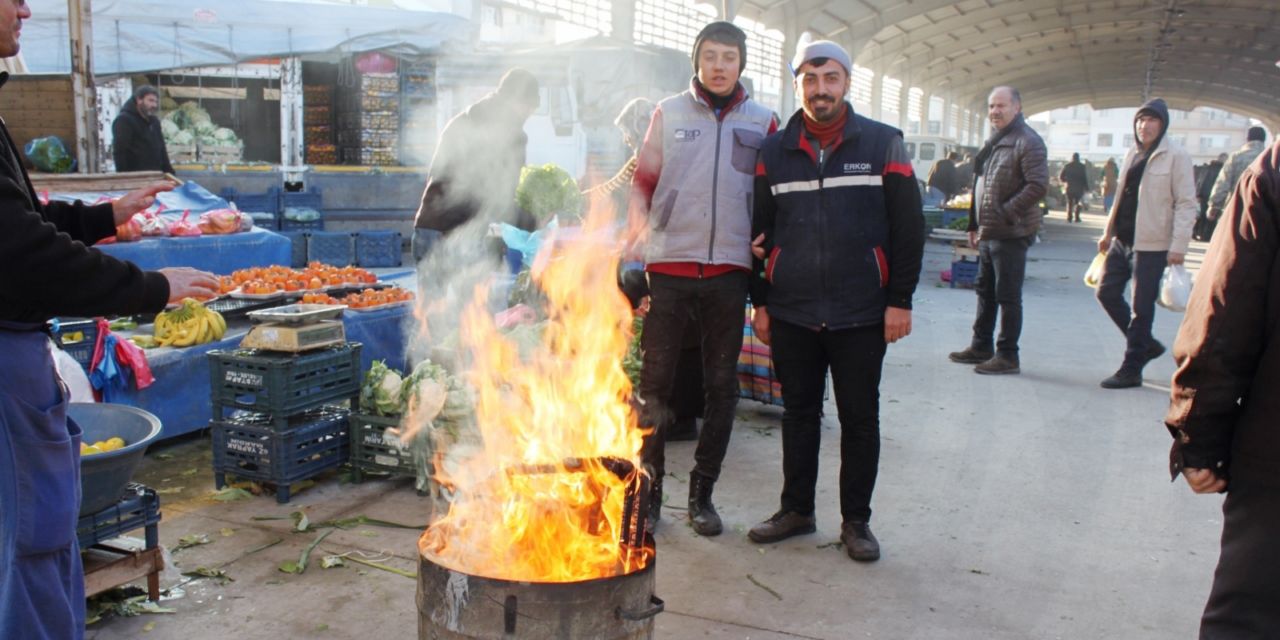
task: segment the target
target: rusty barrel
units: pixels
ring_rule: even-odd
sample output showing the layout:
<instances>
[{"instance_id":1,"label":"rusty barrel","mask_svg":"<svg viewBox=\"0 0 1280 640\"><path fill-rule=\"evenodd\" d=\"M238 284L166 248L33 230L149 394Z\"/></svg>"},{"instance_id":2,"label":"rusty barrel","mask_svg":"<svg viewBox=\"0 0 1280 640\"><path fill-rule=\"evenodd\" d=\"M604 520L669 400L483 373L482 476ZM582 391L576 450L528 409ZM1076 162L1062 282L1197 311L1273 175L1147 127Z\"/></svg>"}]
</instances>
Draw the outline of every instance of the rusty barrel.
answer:
<instances>
[{"instance_id":1,"label":"rusty barrel","mask_svg":"<svg viewBox=\"0 0 1280 640\"><path fill-rule=\"evenodd\" d=\"M565 583L537 583L502 580L466 574L437 564L420 553L417 599L419 615L419 640L462 640L562 639L635 640L653 638L654 617L663 610L663 602L654 595L656 559L651 558L644 569L620 576Z\"/></svg>"}]
</instances>

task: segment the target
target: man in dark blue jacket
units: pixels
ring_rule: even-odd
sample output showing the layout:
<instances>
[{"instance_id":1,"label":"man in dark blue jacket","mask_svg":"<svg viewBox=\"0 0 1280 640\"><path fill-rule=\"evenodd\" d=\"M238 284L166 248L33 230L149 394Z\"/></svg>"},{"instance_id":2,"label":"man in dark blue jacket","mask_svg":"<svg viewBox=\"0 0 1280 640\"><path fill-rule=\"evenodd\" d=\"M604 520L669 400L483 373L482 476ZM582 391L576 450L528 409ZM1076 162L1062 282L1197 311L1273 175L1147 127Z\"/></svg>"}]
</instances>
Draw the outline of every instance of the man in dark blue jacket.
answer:
<instances>
[{"instance_id":1,"label":"man in dark blue jacket","mask_svg":"<svg viewBox=\"0 0 1280 640\"><path fill-rule=\"evenodd\" d=\"M841 429L840 503L843 520L841 539L853 560L872 561L880 558L879 544L869 527L871 497L877 475L879 454L878 390L886 347L911 332L911 299L918 283L923 252L924 228L920 197L900 131L856 114L845 98L849 90L851 62L846 51L834 42L816 41L799 50L795 61L796 89L803 106L782 131L767 138L762 147L754 194L753 249L758 263L751 291L755 335L772 346L774 363L783 394L783 486L780 511L748 532L753 542L770 543L817 530L814 517L821 414L827 371L831 372Z\"/></svg>"}]
</instances>

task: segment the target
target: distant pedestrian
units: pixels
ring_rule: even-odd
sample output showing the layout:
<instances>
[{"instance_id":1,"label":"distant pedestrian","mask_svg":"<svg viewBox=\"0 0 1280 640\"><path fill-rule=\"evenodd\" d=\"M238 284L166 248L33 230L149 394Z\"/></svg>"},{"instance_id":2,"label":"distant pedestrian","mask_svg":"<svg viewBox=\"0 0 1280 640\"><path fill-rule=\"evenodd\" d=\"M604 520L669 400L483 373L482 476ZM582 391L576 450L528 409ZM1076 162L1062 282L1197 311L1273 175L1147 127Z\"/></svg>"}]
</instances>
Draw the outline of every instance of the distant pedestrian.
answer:
<instances>
[{"instance_id":1,"label":"distant pedestrian","mask_svg":"<svg viewBox=\"0 0 1280 640\"><path fill-rule=\"evenodd\" d=\"M1109 157L1104 165L1102 169L1102 192L1104 200L1104 205L1105 213L1109 214L1112 208L1114 202L1118 179L1118 167L1114 159Z\"/></svg>"},{"instance_id":2,"label":"distant pedestrian","mask_svg":"<svg viewBox=\"0 0 1280 640\"><path fill-rule=\"evenodd\" d=\"M1226 205L1227 198L1234 190L1236 184L1246 168L1264 151L1266 133L1264 129L1255 126L1248 130L1246 144L1231 154L1213 184L1212 192L1209 198L1208 221L1204 235L1206 239L1210 238L1221 214Z\"/></svg>"},{"instance_id":3,"label":"distant pedestrian","mask_svg":"<svg viewBox=\"0 0 1280 640\"><path fill-rule=\"evenodd\" d=\"M1083 196L1088 189L1088 179L1085 165L1080 160L1079 153L1074 153L1071 162L1067 163L1060 172L1059 179L1064 184L1067 203L1067 222L1079 222Z\"/></svg>"}]
</instances>

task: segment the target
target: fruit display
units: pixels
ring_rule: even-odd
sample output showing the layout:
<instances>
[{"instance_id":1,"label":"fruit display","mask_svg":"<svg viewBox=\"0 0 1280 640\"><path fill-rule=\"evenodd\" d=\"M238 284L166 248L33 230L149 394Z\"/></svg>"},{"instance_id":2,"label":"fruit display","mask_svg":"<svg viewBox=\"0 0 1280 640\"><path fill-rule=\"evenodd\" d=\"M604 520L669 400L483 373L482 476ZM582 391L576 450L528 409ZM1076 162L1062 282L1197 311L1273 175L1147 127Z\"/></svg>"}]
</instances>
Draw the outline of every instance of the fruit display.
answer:
<instances>
[{"instance_id":1,"label":"fruit display","mask_svg":"<svg viewBox=\"0 0 1280 640\"><path fill-rule=\"evenodd\" d=\"M971 206L973 194L971 193L965 193L953 197L944 204L942 208L951 209L968 210Z\"/></svg>"},{"instance_id":2,"label":"fruit display","mask_svg":"<svg viewBox=\"0 0 1280 640\"><path fill-rule=\"evenodd\" d=\"M328 287L372 284L378 281L376 275L364 269L352 266L338 267L311 261L304 269L293 269L282 266L258 267L239 270L220 278L220 293L229 293L238 290L243 293L257 295L285 292L315 291Z\"/></svg>"},{"instance_id":3,"label":"fruit display","mask_svg":"<svg viewBox=\"0 0 1280 640\"><path fill-rule=\"evenodd\" d=\"M300 301L304 304L342 304L354 309L370 309L410 301L415 297L411 291L397 287L392 287L383 289L365 289L359 292L352 293L340 299L323 293L305 293Z\"/></svg>"},{"instance_id":4,"label":"fruit display","mask_svg":"<svg viewBox=\"0 0 1280 640\"><path fill-rule=\"evenodd\" d=\"M184 347L211 342L222 338L226 330L226 321L218 312L207 309L204 305L192 298L185 298L179 307L173 310L162 312L156 316L154 337L158 346Z\"/></svg>"},{"instance_id":5,"label":"fruit display","mask_svg":"<svg viewBox=\"0 0 1280 640\"><path fill-rule=\"evenodd\" d=\"M87 444L82 441L80 445L80 452L81 456L86 456L104 453L121 449L126 446L126 442L120 437L112 437L104 441L99 441L92 444Z\"/></svg>"}]
</instances>

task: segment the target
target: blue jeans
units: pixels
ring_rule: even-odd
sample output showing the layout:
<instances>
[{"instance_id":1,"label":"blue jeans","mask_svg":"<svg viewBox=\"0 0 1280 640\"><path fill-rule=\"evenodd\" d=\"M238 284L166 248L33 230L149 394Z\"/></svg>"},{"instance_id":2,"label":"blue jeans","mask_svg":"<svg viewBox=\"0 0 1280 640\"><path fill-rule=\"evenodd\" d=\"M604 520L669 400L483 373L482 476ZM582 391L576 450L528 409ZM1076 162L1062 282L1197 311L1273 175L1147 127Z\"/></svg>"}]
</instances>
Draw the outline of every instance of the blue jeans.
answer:
<instances>
[{"instance_id":1,"label":"blue jeans","mask_svg":"<svg viewBox=\"0 0 1280 640\"><path fill-rule=\"evenodd\" d=\"M1021 238L979 241L980 270L975 286L978 300L977 315L973 328L972 348L977 351L996 352L999 356L1018 362L1018 346L1022 325L1022 290L1024 282L1027 252L1034 240L1034 235ZM997 317L1000 321L1000 330L998 342L993 340Z\"/></svg>"},{"instance_id":2,"label":"blue jeans","mask_svg":"<svg viewBox=\"0 0 1280 640\"><path fill-rule=\"evenodd\" d=\"M1116 238L1107 252L1102 278L1096 293L1096 297L1112 320L1126 337L1127 344L1122 369L1139 374L1147 361L1146 353L1158 343L1153 337L1151 332L1161 276L1167 264L1167 251L1135 251ZM1124 300L1124 287L1133 278L1132 306Z\"/></svg>"}]
</instances>

